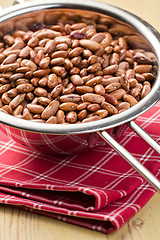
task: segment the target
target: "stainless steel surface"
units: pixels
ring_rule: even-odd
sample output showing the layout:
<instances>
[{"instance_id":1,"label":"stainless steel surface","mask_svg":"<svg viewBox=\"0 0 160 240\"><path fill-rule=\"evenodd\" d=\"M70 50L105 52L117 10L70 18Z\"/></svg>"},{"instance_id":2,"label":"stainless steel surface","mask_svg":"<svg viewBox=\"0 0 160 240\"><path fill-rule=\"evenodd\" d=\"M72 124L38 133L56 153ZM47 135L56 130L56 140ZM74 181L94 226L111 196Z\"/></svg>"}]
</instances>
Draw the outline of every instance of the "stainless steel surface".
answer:
<instances>
[{"instance_id":1,"label":"stainless steel surface","mask_svg":"<svg viewBox=\"0 0 160 240\"><path fill-rule=\"evenodd\" d=\"M135 132L142 138L156 151L160 154L160 146L151 136L138 125L135 121L132 121L128 123L129 127Z\"/></svg>"},{"instance_id":2,"label":"stainless steel surface","mask_svg":"<svg viewBox=\"0 0 160 240\"><path fill-rule=\"evenodd\" d=\"M117 22L122 21L124 26L130 31L128 38L134 44L138 44L139 42L145 47L152 49L155 54L157 58L157 62L160 63L160 50L159 33L148 24L141 19L121 9L105 4L99 2L81 1L79 4L74 1L50 1L46 1L30 2L29 3L19 4L6 9L1 13L0 18L1 21L0 28L5 28L7 25L11 29L17 21L21 22L23 17L23 27L26 27L24 23L24 19L31 17L37 21L41 16L40 20L44 17L49 14L53 14L55 10L62 11L72 9L72 11L77 11L78 8L78 14L82 14L84 15L89 13L92 14L107 14L105 16L116 23ZM0 121L5 124L18 128L30 131L53 134L75 134L93 132L108 129L125 123L130 121L134 119L146 111L150 108L159 100L160 88L160 82L159 65L158 70L157 78L152 89L148 95L137 104L131 108L119 114L98 121L80 124L58 125L51 124L35 123L21 119L16 119L12 116L7 115L0 111ZM140 39L140 33L142 34L142 39L143 37L147 40ZM135 36L138 39L136 43Z\"/></svg>"},{"instance_id":3,"label":"stainless steel surface","mask_svg":"<svg viewBox=\"0 0 160 240\"><path fill-rule=\"evenodd\" d=\"M112 147L133 167L136 170L160 193L160 181L147 169L134 157L122 146L113 138L105 131L99 131L98 134Z\"/></svg>"}]
</instances>

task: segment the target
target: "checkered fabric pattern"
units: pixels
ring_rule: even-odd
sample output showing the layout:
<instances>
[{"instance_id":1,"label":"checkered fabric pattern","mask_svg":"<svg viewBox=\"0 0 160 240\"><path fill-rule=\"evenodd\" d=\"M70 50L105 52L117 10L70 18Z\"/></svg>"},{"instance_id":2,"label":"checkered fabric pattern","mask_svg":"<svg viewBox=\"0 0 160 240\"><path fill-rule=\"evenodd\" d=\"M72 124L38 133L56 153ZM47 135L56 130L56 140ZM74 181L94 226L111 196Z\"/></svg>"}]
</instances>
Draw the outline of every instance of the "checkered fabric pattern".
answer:
<instances>
[{"instance_id":1,"label":"checkered fabric pattern","mask_svg":"<svg viewBox=\"0 0 160 240\"><path fill-rule=\"evenodd\" d=\"M0 202L4 204L10 204L28 210L74 224L106 233L118 229L137 212L140 210L153 195L155 191L136 171L109 146L105 145L86 153L75 154L70 156L46 156L37 151L34 151L19 144L8 138L2 131L0 134ZM154 150L130 129L128 127L123 136L117 141L129 151L158 178L160 178L160 157ZM137 123L151 135L156 140L160 143L160 101L151 109L137 119Z\"/></svg>"}]
</instances>

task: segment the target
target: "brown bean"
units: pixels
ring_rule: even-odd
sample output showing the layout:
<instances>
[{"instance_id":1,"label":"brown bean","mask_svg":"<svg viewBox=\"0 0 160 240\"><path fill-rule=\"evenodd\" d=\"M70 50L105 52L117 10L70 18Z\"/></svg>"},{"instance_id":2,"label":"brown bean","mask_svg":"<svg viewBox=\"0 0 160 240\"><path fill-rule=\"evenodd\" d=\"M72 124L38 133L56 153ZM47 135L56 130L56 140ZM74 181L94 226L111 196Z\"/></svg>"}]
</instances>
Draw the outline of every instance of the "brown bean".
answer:
<instances>
[{"instance_id":1,"label":"brown bean","mask_svg":"<svg viewBox=\"0 0 160 240\"><path fill-rule=\"evenodd\" d=\"M47 38L52 39L56 37L57 36L62 35L58 32L54 31L50 29L44 29L40 30L34 33L32 36L37 36L39 40L44 39L42 38Z\"/></svg>"},{"instance_id":2,"label":"brown bean","mask_svg":"<svg viewBox=\"0 0 160 240\"><path fill-rule=\"evenodd\" d=\"M28 101L32 101L34 98L34 94L32 92L28 92L26 95L26 98Z\"/></svg>"},{"instance_id":3,"label":"brown bean","mask_svg":"<svg viewBox=\"0 0 160 240\"><path fill-rule=\"evenodd\" d=\"M38 88L35 88L34 93L36 95L39 97L47 97L48 95L48 93L46 89L40 87L36 87Z\"/></svg>"},{"instance_id":4,"label":"brown bean","mask_svg":"<svg viewBox=\"0 0 160 240\"><path fill-rule=\"evenodd\" d=\"M50 74L48 77L48 87L52 89L53 88L57 86L58 84L58 79L57 75L53 73L54 74Z\"/></svg>"},{"instance_id":5,"label":"brown bean","mask_svg":"<svg viewBox=\"0 0 160 240\"><path fill-rule=\"evenodd\" d=\"M141 74L137 73L136 72L135 77L138 82L144 82L145 81L145 77Z\"/></svg>"},{"instance_id":6,"label":"brown bean","mask_svg":"<svg viewBox=\"0 0 160 240\"><path fill-rule=\"evenodd\" d=\"M75 123L77 120L77 113L73 111L70 111L70 112L66 114L66 121L70 123Z\"/></svg>"},{"instance_id":7,"label":"brown bean","mask_svg":"<svg viewBox=\"0 0 160 240\"><path fill-rule=\"evenodd\" d=\"M121 83L120 82L121 77L111 77L111 75L105 75L107 76L103 76L102 84L105 86L109 85L109 84L117 82L117 83Z\"/></svg>"},{"instance_id":8,"label":"brown bean","mask_svg":"<svg viewBox=\"0 0 160 240\"><path fill-rule=\"evenodd\" d=\"M109 94L109 95L117 99L118 100L122 99L123 95L127 94L125 93L127 92L123 89L118 89L110 93Z\"/></svg>"},{"instance_id":9,"label":"brown bean","mask_svg":"<svg viewBox=\"0 0 160 240\"><path fill-rule=\"evenodd\" d=\"M11 103L10 102L13 100L7 95L7 92L4 92L1 97L2 102L7 105Z\"/></svg>"},{"instance_id":10,"label":"brown bean","mask_svg":"<svg viewBox=\"0 0 160 240\"><path fill-rule=\"evenodd\" d=\"M8 92L7 90L7 95L12 98L18 95L18 92L16 88L14 88L10 89Z\"/></svg>"},{"instance_id":11,"label":"brown bean","mask_svg":"<svg viewBox=\"0 0 160 240\"><path fill-rule=\"evenodd\" d=\"M143 74L141 73L146 73L151 72L152 68L152 65L136 65L134 68L135 72L138 73Z\"/></svg>"},{"instance_id":12,"label":"brown bean","mask_svg":"<svg viewBox=\"0 0 160 240\"><path fill-rule=\"evenodd\" d=\"M114 65L119 63L119 54L117 53L113 53L110 58L110 65Z\"/></svg>"},{"instance_id":13,"label":"brown bean","mask_svg":"<svg viewBox=\"0 0 160 240\"><path fill-rule=\"evenodd\" d=\"M85 117L86 119L87 114L87 110L85 109L81 110L78 114L78 118L81 122Z\"/></svg>"},{"instance_id":14,"label":"brown bean","mask_svg":"<svg viewBox=\"0 0 160 240\"><path fill-rule=\"evenodd\" d=\"M71 58L79 56L83 51L83 48L79 47L75 47L77 48L73 48L69 53L69 57Z\"/></svg>"},{"instance_id":15,"label":"brown bean","mask_svg":"<svg viewBox=\"0 0 160 240\"><path fill-rule=\"evenodd\" d=\"M105 109L102 109L95 111L94 114L102 118L104 118L108 115L108 111Z\"/></svg>"},{"instance_id":16,"label":"brown bean","mask_svg":"<svg viewBox=\"0 0 160 240\"><path fill-rule=\"evenodd\" d=\"M30 52L30 60L37 65L38 65L40 61L40 57L39 56L35 50L34 48L34 52L32 49Z\"/></svg>"},{"instance_id":17,"label":"brown bean","mask_svg":"<svg viewBox=\"0 0 160 240\"><path fill-rule=\"evenodd\" d=\"M95 85L94 89L95 93L96 93L103 96L105 93L105 89L102 84L98 84L96 85Z\"/></svg>"},{"instance_id":18,"label":"brown bean","mask_svg":"<svg viewBox=\"0 0 160 240\"><path fill-rule=\"evenodd\" d=\"M47 86L48 82L48 75L47 75L43 77L39 80L39 78L32 78L31 82L32 81L34 80L32 79L37 79L35 82L35 83L32 82L33 86L34 84L34 87L36 82L36 86L38 86L38 85L43 88L43 87Z\"/></svg>"},{"instance_id":19,"label":"brown bean","mask_svg":"<svg viewBox=\"0 0 160 240\"><path fill-rule=\"evenodd\" d=\"M15 85L17 86L21 84L28 84L29 82L29 80L24 78L19 78L21 79L16 80Z\"/></svg>"},{"instance_id":20,"label":"brown bean","mask_svg":"<svg viewBox=\"0 0 160 240\"><path fill-rule=\"evenodd\" d=\"M13 113L12 114L12 109L9 105L5 105L0 108L5 111L9 114L12 115Z\"/></svg>"},{"instance_id":21,"label":"brown bean","mask_svg":"<svg viewBox=\"0 0 160 240\"><path fill-rule=\"evenodd\" d=\"M40 77L40 78L45 76L49 74L50 73L50 69L40 69L33 72L33 74L34 77Z\"/></svg>"},{"instance_id":22,"label":"brown bean","mask_svg":"<svg viewBox=\"0 0 160 240\"><path fill-rule=\"evenodd\" d=\"M93 93L94 91L95 90L91 87L87 86L76 86L76 91L80 94L89 93Z\"/></svg>"},{"instance_id":23,"label":"brown bean","mask_svg":"<svg viewBox=\"0 0 160 240\"><path fill-rule=\"evenodd\" d=\"M19 56L19 57L23 58L27 58L29 55L31 50L33 50L28 46L26 46L20 51Z\"/></svg>"},{"instance_id":24,"label":"brown bean","mask_svg":"<svg viewBox=\"0 0 160 240\"><path fill-rule=\"evenodd\" d=\"M57 52L53 52L51 55L51 58L60 58L58 57L66 58L68 55L68 51L55 51Z\"/></svg>"},{"instance_id":25,"label":"brown bean","mask_svg":"<svg viewBox=\"0 0 160 240\"><path fill-rule=\"evenodd\" d=\"M73 92L74 92L75 88L75 85L73 83L69 83L65 89L62 89L62 94L69 94ZM63 85L64 85L64 84L63 83Z\"/></svg>"},{"instance_id":26,"label":"brown bean","mask_svg":"<svg viewBox=\"0 0 160 240\"><path fill-rule=\"evenodd\" d=\"M96 73L94 72L98 71L102 69L101 67L101 64L99 63L95 63L91 65L87 68L87 71L90 73Z\"/></svg>"},{"instance_id":27,"label":"brown bean","mask_svg":"<svg viewBox=\"0 0 160 240\"><path fill-rule=\"evenodd\" d=\"M68 69L66 70L71 69L73 68L73 64L71 60L67 59L64 60L64 65L65 69Z\"/></svg>"},{"instance_id":28,"label":"brown bean","mask_svg":"<svg viewBox=\"0 0 160 240\"><path fill-rule=\"evenodd\" d=\"M70 95L66 95L60 96L59 100L62 102L75 102L75 103L80 101L81 100L81 96L77 94L68 94Z\"/></svg>"},{"instance_id":29,"label":"brown bean","mask_svg":"<svg viewBox=\"0 0 160 240\"><path fill-rule=\"evenodd\" d=\"M125 76L127 75L122 75L120 79L120 82L123 89L124 87L124 90L129 91L130 85L127 77Z\"/></svg>"},{"instance_id":30,"label":"brown bean","mask_svg":"<svg viewBox=\"0 0 160 240\"><path fill-rule=\"evenodd\" d=\"M25 73L25 77L29 79L31 79L33 76L33 71L29 71Z\"/></svg>"},{"instance_id":31,"label":"brown bean","mask_svg":"<svg viewBox=\"0 0 160 240\"><path fill-rule=\"evenodd\" d=\"M124 70L124 71L128 70L130 66L128 62L126 61L122 61L124 62L120 62L119 65L119 70Z\"/></svg>"},{"instance_id":32,"label":"brown bean","mask_svg":"<svg viewBox=\"0 0 160 240\"><path fill-rule=\"evenodd\" d=\"M11 85L9 84L5 84L1 86L0 89L0 94L1 94L8 91L11 87Z\"/></svg>"},{"instance_id":33,"label":"brown bean","mask_svg":"<svg viewBox=\"0 0 160 240\"><path fill-rule=\"evenodd\" d=\"M86 86L90 86L90 87L96 84L97 84L101 83L103 78L101 76L98 76L94 77L88 80L85 84Z\"/></svg>"},{"instance_id":34,"label":"brown bean","mask_svg":"<svg viewBox=\"0 0 160 240\"><path fill-rule=\"evenodd\" d=\"M94 103L92 104L91 104L87 106L87 110L91 111L92 112L96 111L102 108L101 107L99 104Z\"/></svg>"},{"instance_id":35,"label":"brown bean","mask_svg":"<svg viewBox=\"0 0 160 240\"><path fill-rule=\"evenodd\" d=\"M35 71L37 70L37 65L33 62L30 60L24 59L23 61L22 59L21 65L22 67L26 67L30 70L34 72Z\"/></svg>"},{"instance_id":36,"label":"brown bean","mask_svg":"<svg viewBox=\"0 0 160 240\"><path fill-rule=\"evenodd\" d=\"M49 54L53 52L56 46L55 40L48 40L46 44L45 45L44 52L45 54Z\"/></svg>"},{"instance_id":37,"label":"brown bean","mask_svg":"<svg viewBox=\"0 0 160 240\"><path fill-rule=\"evenodd\" d=\"M3 76L1 79L0 77L0 82L1 86L5 84L10 84L10 81L9 80L4 78Z\"/></svg>"},{"instance_id":38,"label":"brown bean","mask_svg":"<svg viewBox=\"0 0 160 240\"><path fill-rule=\"evenodd\" d=\"M0 63L2 63L5 58L4 54L2 53L0 53Z\"/></svg>"},{"instance_id":39,"label":"brown bean","mask_svg":"<svg viewBox=\"0 0 160 240\"><path fill-rule=\"evenodd\" d=\"M13 98L11 102L9 104L10 107L13 108L17 107L18 105L22 103L22 102L25 98L26 94L24 93L22 94L20 94Z\"/></svg>"},{"instance_id":40,"label":"brown bean","mask_svg":"<svg viewBox=\"0 0 160 240\"><path fill-rule=\"evenodd\" d=\"M60 125L61 124L65 123L65 116L64 111L60 110L58 110L56 115L57 119L57 121Z\"/></svg>"},{"instance_id":41,"label":"brown bean","mask_svg":"<svg viewBox=\"0 0 160 240\"><path fill-rule=\"evenodd\" d=\"M96 42L92 40L86 39L81 39L79 42L81 46L88 49L92 51L94 51L98 50L100 46L99 43Z\"/></svg>"},{"instance_id":42,"label":"brown bean","mask_svg":"<svg viewBox=\"0 0 160 240\"><path fill-rule=\"evenodd\" d=\"M55 66L59 65L63 65L65 63L65 59L62 57L57 57L59 58L55 58L51 60L51 65L55 65Z\"/></svg>"},{"instance_id":43,"label":"brown bean","mask_svg":"<svg viewBox=\"0 0 160 240\"><path fill-rule=\"evenodd\" d=\"M142 76L145 77L145 80L150 81L154 80L155 77L154 76L152 73L143 73Z\"/></svg>"},{"instance_id":44,"label":"brown bean","mask_svg":"<svg viewBox=\"0 0 160 240\"><path fill-rule=\"evenodd\" d=\"M135 78L131 78L128 80L130 87L131 88L136 87L138 83L138 82Z\"/></svg>"},{"instance_id":45,"label":"brown bean","mask_svg":"<svg viewBox=\"0 0 160 240\"><path fill-rule=\"evenodd\" d=\"M136 97L140 94L143 87L143 85L141 84L137 84L136 87L132 88L130 92L130 94L134 97Z\"/></svg>"},{"instance_id":46,"label":"brown bean","mask_svg":"<svg viewBox=\"0 0 160 240\"><path fill-rule=\"evenodd\" d=\"M13 45L15 40L13 36L6 34L8 35L4 35L3 40L8 44L6 45L12 46Z\"/></svg>"},{"instance_id":47,"label":"brown bean","mask_svg":"<svg viewBox=\"0 0 160 240\"><path fill-rule=\"evenodd\" d=\"M30 69L29 67L20 67L18 68L17 68L15 72L18 73L25 73L31 70Z\"/></svg>"},{"instance_id":48,"label":"brown bean","mask_svg":"<svg viewBox=\"0 0 160 240\"><path fill-rule=\"evenodd\" d=\"M3 64L7 64L14 63L17 57L17 55L15 54L11 54L7 57L6 57L2 63Z\"/></svg>"},{"instance_id":49,"label":"brown bean","mask_svg":"<svg viewBox=\"0 0 160 240\"><path fill-rule=\"evenodd\" d=\"M77 109L78 104L71 102L64 102L66 103L62 103L60 106L60 110L67 111L72 111L73 109L73 111Z\"/></svg>"},{"instance_id":50,"label":"brown bean","mask_svg":"<svg viewBox=\"0 0 160 240\"><path fill-rule=\"evenodd\" d=\"M124 94L123 96L123 100L129 103L131 107L138 103L138 102L133 96L128 94Z\"/></svg>"},{"instance_id":51,"label":"brown bean","mask_svg":"<svg viewBox=\"0 0 160 240\"><path fill-rule=\"evenodd\" d=\"M46 69L46 67L47 69L50 63L50 57L46 57L42 59L39 63L40 68Z\"/></svg>"},{"instance_id":52,"label":"brown bean","mask_svg":"<svg viewBox=\"0 0 160 240\"><path fill-rule=\"evenodd\" d=\"M142 91L141 92L141 97L142 99L150 92L151 88L148 84L145 84L143 87Z\"/></svg>"},{"instance_id":53,"label":"brown bean","mask_svg":"<svg viewBox=\"0 0 160 240\"><path fill-rule=\"evenodd\" d=\"M39 97L37 101L40 105L45 106L49 105L51 101L49 98L43 97Z\"/></svg>"},{"instance_id":54,"label":"brown bean","mask_svg":"<svg viewBox=\"0 0 160 240\"><path fill-rule=\"evenodd\" d=\"M33 118L32 115L32 113L26 108L24 108L22 117L24 118L22 119L31 120Z\"/></svg>"},{"instance_id":55,"label":"brown bean","mask_svg":"<svg viewBox=\"0 0 160 240\"><path fill-rule=\"evenodd\" d=\"M78 75L80 73L80 69L77 67L73 67L70 71L69 73L72 75Z\"/></svg>"},{"instance_id":56,"label":"brown bean","mask_svg":"<svg viewBox=\"0 0 160 240\"><path fill-rule=\"evenodd\" d=\"M19 94L20 93L27 93L33 91L34 87L33 85L28 83L28 85L26 82L25 84L21 84L16 87L16 88Z\"/></svg>"},{"instance_id":57,"label":"brown bean","mask_svg":"<svg viewBox=\"0 0 160 240\"><path fill-rule=\"evenodd\" d=\"M116 107L115 107L111 104L106 102L102 102L101 107L108 111L108 114L113 115L118 113L118 111Z\"/></svg>"},{"instance_id":58,"label":"brown bean","mask_svg":"<svg viewBox=\"0 0 160 240\"><path fill-rule=\"evenodd\" d=\"M55 100L53 100L44 110L41 115L41 118L45 120L49 119L51 116L55 115L58 110L59 106L59 102Z\"/></svg>"},{"instance_id":59,"label":"brown bean","mask_svg":"<svg viewBox=\"0 0 160 240\"><path fill-rule=\"evenodd\" d=\"M112 92L120 88L121 86L122 85L118 82L113 82L115 83L108 84L105 88L105 92L108 92L106 93Z\"/></svg>"},{"instance_id":60,"label":"brown bean","mask_svg":"<svg viewBox=\"0 0 160 240\"><path fill-rule=\"evenodd\" d=\"M5 57L11 54L16 54L18 56L21 51L20 49L16 50L6 49L3 51L3 54Z\"/></svg>"},{"instance_id":61,"label":"brown bean","mask_svg":"<svg viewBox=\"0 0 160 240\"><path fill-rule=\"evenodd\" d=\"M91 104L90 102L84 102L80 103L77 107L78 112L79 111L83 110L87 108L87 106Z\"/></svg>"},{"instance_id":62,"label":"brown bean","mask_svg":"<svg viewBox=\"0 0 160 240\"><path fill-rule=\"evenodd\" d=\"M135 76L135 71L132 69L127 69L126 72L126 76L128 79L136 77Z\"/></svg>"},{"instance_id":63,"label":"brown bean","mask_svg":"<svg viewBox=\"0 0 160 240\"><path fill-rule=\"evenodd\" d=\"M70 79L74 85L78 85L78 86L83 84L83 80L82 79L79 75L75 74L77 75L72 75Z\"/></svg>"},{"instance_id":64,"label":"brown bean","mask_svg":"<svg viewBox=\"0 0 160 240\"><path fill-rule=\"evenodd\" d=\"M60 76L65 72L65 68L60 66L53 66L55 67L51 67L53 68L51 69L53 73L54 73L59 76Z\"/></svg>"},{"instance_id":65,"label":"brown bean","mask_svg":"<svg viewBox=\"0 0 160 240\"><path fill-rule=\"evenodd\" d=\"M51 92L51 98L55 98L59 96L63 89L63 85L61 84L57 84L59 85L55 86Z\"/></svg>"},{"instance_id":66,"label":"brown bean","mask_svg":"<svg viewBox=\"0 0 160 240\"><path fill-rule=\"evenodd\" d=\"M104 39L105 39L106 36L105 33L100 33L100 32L96 34L90 39L92 40L99 43Z\"/></svg>"},{"instance_id":67,"label":"brown bean","mask_svg":"<svg viewBox=\"0 0 160 240\"><path fill-rule=\"evenodd\" d=\"M10 47L10 50L18 50L23 48L24 46L24 42L21 40L20 40L16 42Z\"/></svg>"},{"instance_id":68,"label":"brown bean","mask_svg":"<svg viewBox=\"0 0 160 240\"><path fill-rule=\"evenodd\" d=\"M31 119L29 120L35 122L40 123L45 123L45 120L39 119Z\"/></svg>"},{"instance_id":69,"label":"brown bean","mask_svg":"<svg viewBox=\"0 0 160 240\"><path fill-rule=\"evenodd\" d=\"M13 116L16 116L21 115L23 110L23 106L22 105L18 105L13 111Z\"/></svg>"},{"instance_id":70,"label":"brown bean","mask_svg":"<svg viewBox=\"0 0 160 240\"><path fill-rule=\"evenodd\" d=\"M71 39L65 36L59 36L54 39L57 46L57 44L66 43L69 47L71 44Z\"/></svg>"},{"instance_id":71,"label":"brown bean","mask_svg":"<svg viewBox=\"0 0 160 240\"><path fill-rule=\"evenodd\" d=\"M142 53L136 53L133 58L134 58L134 62L135 61L139 64L152 64L152 60L148 57L146 56Z\"/></svg>"},{"instance_id":72,"label":"brown bean","mask_svg":"<svg viewBox=\"0 0 160 240\"><path fill-rule=\"evenodd\" d=\"M34 38L34 36L30 38L27 44L29 47L33 48L37 46L39 42L39 39L35 36Z\"/></svg>"},{"instance_id":73,"label":"brown bean","mask_svg":"<svg viewBox=\"0 0 160 240\"><path fill-rule=\"evenodd\" d=\"M104 96L106 102L111 103L113 105L117 105L118 103L117 99L113 96L110 95L106 93L102 96Z\"/></svg>"},{"instance_id":74,"label":"brown bean","mask_svg":"<svg viewBox=\"0 0 160 240\"><path fill-rule=\"evenodd\" d=\"M116 107L119 111L123 109L125 109L125 110L130 108L130 104L127 102L122 102L118 103Z\"/></svg>"},{"instance_id":75,"label":"brown bean","mask_svg":"<svg viewBox=\"0 0 160 240\"><path fill-rule=\"evenodd\" d=\"M103 69L103 71L104 75L108 75L113 74L117 71L119 66L116 64L109 66Z\"/></svg>"},{"instance_id":76,"label":"brown bean","mask_svg":"<svg viewBox=\"0 0 160 240\"><path fill-rule=\"evenodd\" d=\"M27 107L29 111L35 114L40 114L44 111L44 107L40 105L34 104L27 104Z\"/></svg>"},{"instance_id":77,"label":"brown bean","mask_svg":"<svg viewBox=\"0 0 160 240\"><path fill-rule=\"evenodd\" d=\"M86 102L97 103L99 104L105 101L105 98L102 96L97 94L91 93L87 93L83 95L82 96L82 101Z\"/></svg>"},{"instance_id":78,"label":"brown bean","mask_svg":"<svg viewBox=\"0 0 160 240\"><path fill-rule=\"evenodd\" d=\"M77 66L81 63L82 59L81 56L78 56L73 58L72 57L71 61L73 65L73 66ZM67 60L67 59L66 58L66 60Z\"/></svg>"},{"instance_id":79,"label":"brown bean","mask_svg":"<svg viewBox=\"0 0 160 240\"><path fill-rule=\"evenodd\" d=\"M1 63L0 70L0 71L4 72L8 71L12 71L16 70L19 66L19 64L17 63L12 63L3 65Z\"/></svg>"},{"instance_id":80,"label":"brown bean","mask_svg":"<svg viewBox=\"0 0 160 240\"><path fill-rule=\"evenodd\" d=\"M71 25L71 29L74 30L82 29L82 28L86 27L86 23L75 23Z\"/></svg>"},{"instance_id":81,"label":"brown bean","mask_svg":"<svg viewBox=\"0 0 160 240\"><path fill-rule=\"evenodd\" d=\"M55 116L51 116L46 122L46 123L51 124L57 124L58 122L57 117Z\"/></svg>"}]
</instances>

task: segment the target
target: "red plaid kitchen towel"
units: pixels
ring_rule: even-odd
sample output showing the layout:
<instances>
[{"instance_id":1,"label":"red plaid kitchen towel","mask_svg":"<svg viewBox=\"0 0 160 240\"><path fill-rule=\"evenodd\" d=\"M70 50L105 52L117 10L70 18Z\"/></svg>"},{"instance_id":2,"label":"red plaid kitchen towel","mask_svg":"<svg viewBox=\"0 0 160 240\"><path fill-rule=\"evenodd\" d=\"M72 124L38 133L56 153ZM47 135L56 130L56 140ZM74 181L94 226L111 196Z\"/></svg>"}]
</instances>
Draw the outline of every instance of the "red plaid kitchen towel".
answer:
<instances>
[{"instance_id":1,"label":"red plaid kitchen towel","mask_svg":"<svg viewBox=\"0 0 160 240\"><path fill-rule=\"evenodd\" d=\"M155 192L155 191L138 173L109 146L104 146L86 153L77 154L70 156L45 156L36 151L31 150L22 146L11 140L1 132L0 135L0 202L17 206L27 210L42 214L71 223L96 230L106 233L118 229L138 211L142 208ZM131 130L127 129L123 137L118 141L126 148L143 164L155 175L160 178L160 157L154 150ZM151 109L137 119L137 121L152 137L158 141L160 140L160 102Z\"/></svg>"}]
</instances>

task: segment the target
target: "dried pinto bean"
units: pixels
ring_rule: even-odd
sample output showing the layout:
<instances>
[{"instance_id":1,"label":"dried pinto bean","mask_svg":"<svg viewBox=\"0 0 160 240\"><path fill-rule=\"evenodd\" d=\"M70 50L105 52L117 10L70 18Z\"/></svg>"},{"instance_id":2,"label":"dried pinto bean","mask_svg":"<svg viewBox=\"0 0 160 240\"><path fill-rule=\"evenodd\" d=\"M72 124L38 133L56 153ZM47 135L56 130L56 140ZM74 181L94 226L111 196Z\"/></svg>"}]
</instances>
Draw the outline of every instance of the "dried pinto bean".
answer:
<instances>
[{"instance_id":1,"label":"dried pinto bean","mask_svg":"<svg viewBox=\"0 0 160 240\"><path fill-rule=\"evenodd\" d=\"M8 114L31 121L41 122L51 124L70 124L74 123L96 121L114 114L120 113L133 106L150 92L155 78L155 58L151 52L146 52L142 49L133 50L128 43L127 37L123 36L124 32L120 25L114 26L105 17L93 16L82 16L68 13L69 14L61 14L50 16L45 16L45 24L40 24L27 31L17 30L10 34L3 35L0 45L0 110Z\"/></svg>"}]
</instances>

